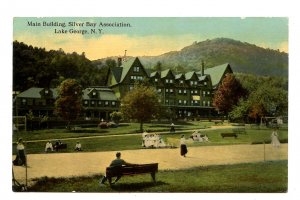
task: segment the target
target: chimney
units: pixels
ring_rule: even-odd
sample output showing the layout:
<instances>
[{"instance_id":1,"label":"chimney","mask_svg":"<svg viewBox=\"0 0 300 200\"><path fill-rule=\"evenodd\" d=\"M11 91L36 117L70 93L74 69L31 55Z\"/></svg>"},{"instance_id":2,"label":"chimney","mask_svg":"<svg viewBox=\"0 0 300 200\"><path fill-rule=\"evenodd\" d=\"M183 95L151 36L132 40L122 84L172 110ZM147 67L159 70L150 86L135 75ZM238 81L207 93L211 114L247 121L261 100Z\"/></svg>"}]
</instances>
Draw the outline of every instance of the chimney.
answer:
<instances>
[{"instance_id":1,"label":"chimney","mask_svg":"<svg viewBox=\"0 0 300 200\"><path fill-rule=\"evenodd\" d=\"M127 60L127 56L126 58L127 54L126 56L127 50L125 50L124 57L123 56L123 61L126 62Z\"/></svg>"},{"instance_id":2,"label":"chimney","mask_svg":"<svg viewBox=\"0 0 300 200\"><path fill-rule=\"evenodd\" d=\"M117 61L117 65L119 68L122 64L122 58L120 57L118 57Z\"/></svg>"},{"instance_id":3,"label":"chimney","mask_svg":"<svg viewBox=\"0 0 300 200\"><path fill-rule=\"evenodd\" d=\"M202 59L201 68L201 76L204 76L204 61Z\"/></svg>"}]
</instances>

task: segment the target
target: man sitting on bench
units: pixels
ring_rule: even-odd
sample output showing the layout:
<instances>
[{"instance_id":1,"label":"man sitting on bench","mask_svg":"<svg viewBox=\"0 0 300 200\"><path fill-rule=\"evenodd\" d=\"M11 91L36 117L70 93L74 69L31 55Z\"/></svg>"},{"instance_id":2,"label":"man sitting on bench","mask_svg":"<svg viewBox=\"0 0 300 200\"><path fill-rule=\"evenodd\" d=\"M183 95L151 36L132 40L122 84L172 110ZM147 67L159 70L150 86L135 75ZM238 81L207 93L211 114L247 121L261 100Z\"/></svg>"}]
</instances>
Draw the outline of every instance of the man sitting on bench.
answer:
<instances>
[{"instance_id":1,"label":"man sitting on bench","mask_svg":"<svg viewBox=\"0 0 300 200\"><path fill-rule=\"evenodd\" d=\"M122 153L118 152L116 154L116 159L114 159L111 163L109 167L121 167L125 165L126 166L133 166L136 164L132 164L127 162L122 159L121 158L121 154ZM105 175L100 182L100 185L105 183L107 179L107 176ZM121 175L117 176L114 182L111 183L114 184L121 178Z\"/></svg>"}]
</instances>

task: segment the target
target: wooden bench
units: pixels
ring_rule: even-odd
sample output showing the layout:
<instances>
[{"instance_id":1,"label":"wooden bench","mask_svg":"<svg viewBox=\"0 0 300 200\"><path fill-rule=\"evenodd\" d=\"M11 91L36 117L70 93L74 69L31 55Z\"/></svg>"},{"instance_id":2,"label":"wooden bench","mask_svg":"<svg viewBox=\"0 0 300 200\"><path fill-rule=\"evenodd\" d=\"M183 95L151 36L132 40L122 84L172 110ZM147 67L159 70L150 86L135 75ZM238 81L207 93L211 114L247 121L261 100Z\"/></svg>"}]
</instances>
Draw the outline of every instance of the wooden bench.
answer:
<instances>
[{"instance_id":1,"label":"wooden bench","mask_svg":"<svg viewBox=\"0 0 300 200\"><path fill-rule=\"evenodd\" d=\"M246 132L245 128L234 128L232 129L233 133L240 134L245 134Z\"/></svg>"},{"instance_id":2,"label":"wooden bench","mask_svg":"<svg viewBox=\"0 0 300 200\"><path fill-rule=\"evenodd\" d=\"M110 185L111 185L112 179L112 177L122 176L133 175L141 174L150 173L153 180L155 183L155 174L158 170L158 163L152 163L150 164L140 164L129 166L106 167L106 176L108 180Z\"/></svg>"},{"instance_id":3,"label":"wooden bench","mask_svg":"<svg viewBox=\"0 0 300 200\"><path fill-rule=\"evenodd\" d=\"M236 133L221 133L222 138L229 137L234 137L236 139L238 137Z\"/></svg>"}]
</instances>

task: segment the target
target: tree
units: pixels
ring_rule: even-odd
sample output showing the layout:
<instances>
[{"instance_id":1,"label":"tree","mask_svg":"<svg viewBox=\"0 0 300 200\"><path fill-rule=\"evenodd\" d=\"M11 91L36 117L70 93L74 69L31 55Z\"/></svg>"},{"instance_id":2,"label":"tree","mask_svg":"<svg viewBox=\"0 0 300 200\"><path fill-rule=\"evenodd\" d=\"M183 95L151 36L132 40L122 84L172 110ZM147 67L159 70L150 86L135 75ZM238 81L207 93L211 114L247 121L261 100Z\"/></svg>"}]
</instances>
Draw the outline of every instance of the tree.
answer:
<instances>
[{"instance_id":1,"label":"tree","mask_svg":"<svg viewBox=\"0 0 300 200\"><path fill-rule=\"evenodd\" d=\"M76 80L72 79L67 79L61 83L58 89L58 98L55 103L55 113L62 118L67 121L67 127L69 130L71 121L77 119L82 109L82 89L78 82Z\"/></svg>"},{"instance_id":2,"label":"tree","mask_svg":"<svg viewBox=\"0 0 300 200\"><path fill-rule=\"evenodd\" d=\"M243 78L243 83L250 92L248 98L241 101L233 109L230 113L230 117L233 119L238 119L243 116L247 116L259 123L261 117L266 116L274 116L287 115L288 109L288 92L286 89L286 81L280 78L270 77L253 77L249 77Z\"/></svg>"},{"instance_id":3,"label":"tree","mask_svg":"<svg viewBox=\"0 0 300 200\"><path fill-rule=\"evenodd\" d=\"M215 93L213 100L213 104L216 109L220 112L224 112L225 115L228 116L228 113L232 110L234 105L238 105L237 104L240 98L244 97L247 95L247 91L242 86L239 81L235 78L233 74L227 73L229 74L226 74L223 80Z\"/></svg>"},{"instance_id":4,"label":"tree","mask_svg":"<svg viewBox=\"0 0 300 200\"><path fill-rule=\"evenodd\" d=\"M110 112L110 116L113 121L117 124L119 124L119 121L123 118L123 114L120 112L115 111L111 113Z\"/></svg>"},{"instance_id":5,"label":"tree","mask_svg":"<svg viewBox=\"0 0 300 200\"><path fill-rule=\"evenodd\" d=\"M154 71L160 71L158 72L162 71L162 64L159 60L153 68Z\"/></svg>"},{"instance_id":6,"label":"tree","mask_svg":"<svg viewBox=\"0 0 300 200\"><path fill-rule=\"evenodd\" d=\"M135 84L134 88L125 95L121 101L121 111L124 115L126 117L130 119L134 119L138 121L140 124L140 130L142 133L143 129L143 123L151 119L160 112L159 111L160 106L159 99L154 88L140 84Z\"/></svg>"}]
</instances>

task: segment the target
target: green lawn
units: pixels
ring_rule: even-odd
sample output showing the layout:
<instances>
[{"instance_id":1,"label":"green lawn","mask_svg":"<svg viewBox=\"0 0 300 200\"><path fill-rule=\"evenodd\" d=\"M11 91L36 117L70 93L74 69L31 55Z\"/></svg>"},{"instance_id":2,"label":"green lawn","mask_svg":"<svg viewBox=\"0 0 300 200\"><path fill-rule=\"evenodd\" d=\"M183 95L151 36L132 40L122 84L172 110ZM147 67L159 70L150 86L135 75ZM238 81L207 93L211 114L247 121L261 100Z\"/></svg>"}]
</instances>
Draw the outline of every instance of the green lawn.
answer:
<instances>
[{"instance_id":1,"label":"green lawn","mask_svg":"<svg viewBox=\"0 0 300 200\"><path fill-rule=\"evenodd\" d=\"M110 151L134 149L141 149L142 137L139 135L124 135L126 133L137 131L138 124L131 124L127 126L117 128L105 129L106 133L85 133L63 132L66 130L49 130L18 133L18 137L21 133L24 140L50 139L58 138L62 139L63 142L68 144L68 148L61 152L73 152L73 149L77 140L81 142L84 151L90 152L101 151ZM188 146L222 145L243 144L262 143L265 141L269 143L272 130L264 128L265 129L252 129L246 126L246 134L239 134L237 138L223 138L219 135L224 132L232 132L232 129L222 130L202 130L201 133L208 135L210 142L204 143L195 142L191 143L188 143ZM171 145L178 146L180 137L184 133L187 139L192 133L191 130L183 133L167 134L162 134L161 136L166 143ZM27 153L43 153L44 151L45 141L38 142L26 143L26 149ZM279 129L279 137L282 142L287 142L288 136L288 129ZM199 124L194 124L182 126L182 130L187 129L202 129L205 125L197 123ZM123 135L125 136L117 136L103 137L83 139L82 136L117 135ZM161 128L152 124L146 124L145 127L149 128L153 128L151 131ZM13 146L13 151L15 154L15 143ZM63 140L63 138L74 138L72 139L67 139ZM16 139L17 135L13 135ZM103 132L103 129L98 130Z\"/></svg>"},{"instance_id":2,"label":"green lawn","mask_svg":"<svg viewBox=\"0 0 300 200\"><path fill-rule=\"evenodd\" d=\"M117 128L102 129L97 127L91 128L81 128L76 131L72 130L72 131L64 129L50 129L30 131L24 132L26 131L22 131L18 132L16 130L13 134L13 141L17 141L18 138L21 137L26 141L31 140L45 140L57 138L61 139L66 138L91 136L104 135L112 135L127 134L138 133L140 125L137 123L121 123L119 127ZM176 124L176 130L197 129L202 129L211 127L215 123L211 122L183 122ZM145 123L144 126L144 130L151 131L151 132L158 131L170 131L170 125L161 123L157 124L158 123Z\"/></svg>"},{"instance_id":3,"label":"green lawn","mask_svg":"<svg viewBox=\"0 0 300 200\"><path fill-rule=\"evenodd\" d=\"M70 192L74 191L79 192L195 192L204 193L208 192L217 193L245 193L243 192L252 193L287 192L288 170L287 165L287 161L271 161L269 162L251 163L228 165L201 167L184 170L168 171L159 171L156 176L157 180L157 183L153 183L149 174L123 177L116 185L111 188L107 186L99 187L99 183L100 175L91 177L57 178L49 178L45 177L37 180L37 182L28 190L32 192Z\"/></svg>"}]
</instances>

